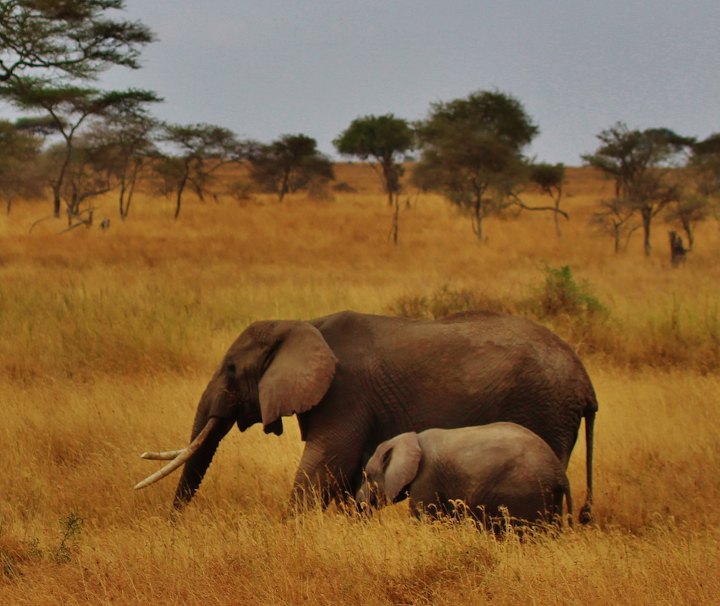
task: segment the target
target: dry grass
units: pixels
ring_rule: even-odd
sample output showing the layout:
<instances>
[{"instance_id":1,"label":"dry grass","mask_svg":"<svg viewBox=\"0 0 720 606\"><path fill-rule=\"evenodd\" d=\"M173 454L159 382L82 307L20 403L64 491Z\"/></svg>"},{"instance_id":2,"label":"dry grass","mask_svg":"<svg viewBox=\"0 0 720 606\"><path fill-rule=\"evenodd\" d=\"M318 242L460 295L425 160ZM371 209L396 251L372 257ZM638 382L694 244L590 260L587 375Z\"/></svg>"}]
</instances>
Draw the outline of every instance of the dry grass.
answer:
<instances>
[{"instance_id":1,"label":"dry grass","mask_svg":"<svg viewBox=\"0 0 720 606\"><path fill-rule=\"evenodd\" d=\"M268 198L203 204L189 200L179 222L173 222L170 201L140 197L128 222L114 221L108 233L80 228L59 236L57 222L43 222L28 236L28 226L47 209L21 204L0 221L0 381L2 465L0 472L0 602L7 604L383 604L570 603L709 604L720 591L720 481L718 345L719 233L712 221L698 231L698 247L683 268L670 269L665 226L657 224L653 258L644 259L638 237L622 255L614 256L610 239L592 234L586 219L607 186L588 171L572 171L566 206L572 216L558 241L547 215L488 221L489 243L475 243L468 221L433 196L420 196L401 216L401 246L388 243L389 211L370 171L361 166L341 166L337 177L354 189L322 202L295 197L280 205ZM463 526L414 523L401 505L364 522L329 511L290 517L284 508L302 445L293 422L279 440L255 428L224 440L195 504L178 520L168 515L173 479L136 494L130 487L153 467L135 455L148 448L175 448L186 442L197 397L227 345L253 318L308 318L347 308L383 313L405 298L428 299L444 291L454 301L474 301L527 312L548 268L566 264L606 307L610 316L589 320L567 316L546 319L584 355L602 405L597 425L595 526L522 542L515 536L501 541ZM584 496L583 442L581 437L569 469L577 502Z\"/></svg>"}]
</instances>

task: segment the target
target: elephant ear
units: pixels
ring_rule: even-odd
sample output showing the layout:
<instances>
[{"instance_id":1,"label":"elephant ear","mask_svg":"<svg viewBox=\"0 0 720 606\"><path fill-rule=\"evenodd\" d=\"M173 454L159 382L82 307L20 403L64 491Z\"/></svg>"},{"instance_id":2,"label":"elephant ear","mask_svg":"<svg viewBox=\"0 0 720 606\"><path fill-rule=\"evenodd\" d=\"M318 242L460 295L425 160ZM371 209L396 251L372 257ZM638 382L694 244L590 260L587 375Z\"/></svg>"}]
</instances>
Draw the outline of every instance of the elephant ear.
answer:
<instances>
[{"instance_id":1,"label":"elephant ear","mask_svg":"<svg viewBox=\"0 0 720 606\"><path fill-rule=\"evenodd\" d=\"M416 432L409 432L398 435L387 442L390 447L383 457L383 462L385 466L384 479L384 490L386 499L391 503L396 500L404 487L411 483L417 475L421 458L421 449Z\"/></svg>"},{"instance_id":2,"label":"elephant ear","mask_svg":"<svg viewBox=\"0 0 720 606\"><path fill-rule=\"evenodd\" d=\"M320 332L311 324L303 322L293 322L279 336L274 356L259 382L259 398L262 421L267 428L281 417L307 411L321 401L331 384L335 371L337 359Z\"/></svg>"}]
</instances>

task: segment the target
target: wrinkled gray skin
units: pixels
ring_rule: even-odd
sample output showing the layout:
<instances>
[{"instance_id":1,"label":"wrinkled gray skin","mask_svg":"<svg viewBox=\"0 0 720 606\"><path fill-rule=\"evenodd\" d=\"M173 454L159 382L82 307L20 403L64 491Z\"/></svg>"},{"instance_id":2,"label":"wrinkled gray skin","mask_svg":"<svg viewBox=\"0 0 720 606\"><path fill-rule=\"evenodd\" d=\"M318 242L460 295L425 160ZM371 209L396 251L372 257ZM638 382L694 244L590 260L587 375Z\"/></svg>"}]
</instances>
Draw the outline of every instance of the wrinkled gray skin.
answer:
<instances>
[{"instance_id":1,"label":"wrinkled gray skin","mask_svg":"<svg viewBox=\"0 0 720 606\"><path fill-rule=\"evenodd\" d=\"M424 513L433 517L441 515L468 514L490 527L504 517L502 507L513 520L525 523L548 522L561 519L563 498L567 499L568 513L572 518L572 503L569 485L563 465L549 446L533 432L517 424L501 422L479 426L450 429L430 429L419 433L411 432L401 434L380 444L366 466L365 479L356 495L357 503L378 507L409 498L410 509L417 518ZM465 505L458 510L458 500Z\"/></svg>"},{"instance_id":2,"label":"wrinkled gray skin","mask_svg":"<svg viewBox=\"0 0 720 606\"><path fill-rule=\"evenodd\" d=\"M198 436L211 416L222 420L198 452L186 463L175 494L174 507L180 509L189 502L199 486L220 441L235 423L241 431L261 422L266 433L282 434L282 417L296 415L305 446L292 490L293 503L300 507L320 495L323 504L354 495L362 479L362 466L381 442L403 432L477 425L498 421L512 421L533 430L548 443L566 468L582 418L586 418L587 458L587 499L585 513L588 520L592 495L591 471L593 420L598 407L594 391L582 363L567 344L545 328L524 318L488 312L468 312L432 322L361 314L347 311L309 321L262 321L251 324L230 347L203 394L198 405L191 437Z\"/></svg>"}]
</instances>

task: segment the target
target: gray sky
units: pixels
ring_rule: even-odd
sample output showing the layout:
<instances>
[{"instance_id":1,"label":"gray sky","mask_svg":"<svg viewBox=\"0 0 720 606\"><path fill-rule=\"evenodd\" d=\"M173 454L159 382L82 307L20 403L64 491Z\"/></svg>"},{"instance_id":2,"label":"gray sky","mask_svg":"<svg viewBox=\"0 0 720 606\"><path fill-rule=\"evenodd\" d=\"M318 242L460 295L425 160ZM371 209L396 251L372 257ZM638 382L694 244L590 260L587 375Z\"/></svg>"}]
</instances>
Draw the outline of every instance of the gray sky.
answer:
<instances>
[{"instance_id":1,"label":"gray sky","mask_svg":"<svg viewBox=\"0 0 720 606\"><path fill-rule=\"evenodd\" d=\"M359 115L392 113L409 121L425 117L432 102L464 97L474 91L496 89L517 96L542 131L529 150L538 160L580 165L580 155L597 148L596 133L620 120L632 128L668 127L682 134L703 138L720 130L720 0L378 0L126 0L127 18L140 20L155 31L160 39L142 52L143 69L136 71L114 69L101 77L102 86L152 88L166 99L154 112L164 120L181 123L207 122L230 128L242 137L268 142L283 134L303 133L315 138L324 153L335 154L331 141Z\"/></svg>"}]
</instances>

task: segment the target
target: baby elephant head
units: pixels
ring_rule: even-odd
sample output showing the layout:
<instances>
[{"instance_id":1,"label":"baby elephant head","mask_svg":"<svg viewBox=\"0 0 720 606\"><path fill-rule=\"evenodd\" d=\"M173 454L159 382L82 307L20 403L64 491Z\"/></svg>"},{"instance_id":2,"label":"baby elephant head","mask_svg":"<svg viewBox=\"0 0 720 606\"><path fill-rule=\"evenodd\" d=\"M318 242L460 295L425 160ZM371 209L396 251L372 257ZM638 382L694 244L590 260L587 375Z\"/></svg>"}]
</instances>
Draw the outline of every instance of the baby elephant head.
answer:
<instances>
[{"instance_id":1,"label":"baby elephant head","mask_svg":"<svg viewBox=\"0 0 720 606\"><path fill-rule=\"evenodd\" d=\"M360 504L368 504L373 507L380 507L404 499L406 495L405 489L415 478L418 472L422 453L416 432L407 432L399 435L378 445L376 450L367 463L363 482L356 494L356 501Z\"/></svg>"}]
</instances>

